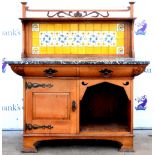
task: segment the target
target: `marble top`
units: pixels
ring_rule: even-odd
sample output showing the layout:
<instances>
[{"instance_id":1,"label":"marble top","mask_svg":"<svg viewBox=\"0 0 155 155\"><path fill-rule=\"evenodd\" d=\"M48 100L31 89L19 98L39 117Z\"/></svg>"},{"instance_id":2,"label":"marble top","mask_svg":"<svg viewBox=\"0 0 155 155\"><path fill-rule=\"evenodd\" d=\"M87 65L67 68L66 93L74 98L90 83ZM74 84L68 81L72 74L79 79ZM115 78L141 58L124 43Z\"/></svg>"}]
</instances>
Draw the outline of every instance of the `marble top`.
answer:
<instances>
[{"instance_id":1,"label":"marble top","mask_svg":"<svg viewBox=\"0 0 155 155\"><path fill-rule=\"evenodd\" d=\"M148 64L151 62L139 59L131 58L118 58L104 57L98 56L96 57L78 57L74 58L68 57L70 58L24 58L17 60L9 60L5 61L5 63L10 64L21 64L26 65L33 64L37 65L42 64L57 64L72 65L70 64L76 65L74 64L81 65L88 64L92 65L101 64L119 64L119 65L124 64L131 64L129 65L136 64Z\"/></svg>"}]
</instances>

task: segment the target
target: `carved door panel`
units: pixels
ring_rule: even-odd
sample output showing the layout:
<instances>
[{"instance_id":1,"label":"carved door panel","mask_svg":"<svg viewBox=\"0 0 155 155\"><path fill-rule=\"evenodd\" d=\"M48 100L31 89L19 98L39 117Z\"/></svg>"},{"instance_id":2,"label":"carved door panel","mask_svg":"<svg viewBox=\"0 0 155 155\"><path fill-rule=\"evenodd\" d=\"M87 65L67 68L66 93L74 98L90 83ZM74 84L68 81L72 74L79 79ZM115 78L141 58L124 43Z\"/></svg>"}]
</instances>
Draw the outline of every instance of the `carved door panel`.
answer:
<instances>
[{"instance_id":1,"label":"carved door panel","mask_svg":"<svg viewBox=\"0 0 155 155\"><path fill-rule=\"evenodd\" d=\"M42 79L26 79L25 82L25 88L26 92L25 97L25 132L28 133L75 133L76 131L76 113L77 109L76 102L76 82L73 80L56 80L46 79L40 78Z\"/></svg>"}]
</instances>

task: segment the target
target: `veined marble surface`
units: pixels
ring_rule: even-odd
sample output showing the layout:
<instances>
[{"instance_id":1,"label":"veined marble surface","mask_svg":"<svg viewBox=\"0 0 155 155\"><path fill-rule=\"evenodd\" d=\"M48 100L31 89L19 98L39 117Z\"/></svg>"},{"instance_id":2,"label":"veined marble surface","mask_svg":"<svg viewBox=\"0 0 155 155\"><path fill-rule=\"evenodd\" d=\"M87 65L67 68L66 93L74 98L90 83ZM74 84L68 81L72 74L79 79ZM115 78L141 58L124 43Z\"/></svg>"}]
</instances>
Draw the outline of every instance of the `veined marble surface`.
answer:
<instances>
[{"instance_id":1,"label":"veined marble surface","mask_svg":"<svg viewBox=\"0 0 155 155\"><path fill-rule=\"evenodd\" d=\"M95 64L93 65L100 64L120 64L118 65L125 64L147 64L151 63L149 61L133 58L115 58L109 57L95 56L93 57L78 57L74 58L70 57L66 58L23 58L16 60L6 60L5 63L10 64L21 64L25 65L34 64L61 64L68 65L75 64L79 65L90 64L90 65Z\"/></svg>"}]
</instances>

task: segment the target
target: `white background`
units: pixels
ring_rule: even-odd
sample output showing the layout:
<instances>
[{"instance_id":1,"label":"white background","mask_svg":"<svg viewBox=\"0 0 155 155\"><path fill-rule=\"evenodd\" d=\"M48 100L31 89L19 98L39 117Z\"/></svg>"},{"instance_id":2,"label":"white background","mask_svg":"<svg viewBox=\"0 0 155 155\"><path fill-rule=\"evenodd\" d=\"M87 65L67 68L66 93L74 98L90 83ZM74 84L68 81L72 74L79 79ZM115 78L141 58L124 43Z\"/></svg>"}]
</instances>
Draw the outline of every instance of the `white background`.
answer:
<instances>
[{"instance_id":1,"label":"white background","mask_svg":"<svg viewBox=\"0 0 155 155\"><path fill-rule=\"evenodd\" d=\"M141 97L141 96L146 95L148 100L146 110L140 110L138 111L134 109L134 128L152 128L152 116L154 100L154 72L153 63L155 62L153 54L154 54L154 44L153 40L155 32L154 23L153 10L154 12L152 1L150 0L144 1L137 0L135 4L135 17L137 17L137 21L146 20L147 24L147 29L145 35L135 35L135 52L137 58L142 58L145 60L150 60L151 64L147 67L146 72L135 78L134 87L134 99ZM22 95L23 97L22 78L19 76L15 75L12 71L8 65L5 73L0 72L0 90L1 94L0 96L0 100L2 120L2 128L11 130L22 129L23 127L23 102ZM18 18L21 17L21 6L20 1L16 0L5 0L0 6L0 17L1 21L0 28L0 60L2 61L3 58L12 59L21 57L22 48L22 44L21 40L22 36L21 23ZM110 9L117 8L125 8L129 5L127 0L80 0L76 1L72 0L28 0L28 6L33 9L95 9L102 9L106 8ZM134 107L139 104L134 100Z\"/></svg>"}]
</instances>

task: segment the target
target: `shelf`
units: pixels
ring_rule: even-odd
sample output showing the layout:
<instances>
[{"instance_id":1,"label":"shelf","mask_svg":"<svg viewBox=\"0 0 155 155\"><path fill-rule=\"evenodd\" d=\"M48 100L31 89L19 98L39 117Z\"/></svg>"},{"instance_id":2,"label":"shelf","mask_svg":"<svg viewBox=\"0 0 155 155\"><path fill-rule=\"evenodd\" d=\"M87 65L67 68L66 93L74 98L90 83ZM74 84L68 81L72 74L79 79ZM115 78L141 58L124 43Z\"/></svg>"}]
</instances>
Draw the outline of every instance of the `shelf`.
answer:
<instances>
[{"instance_id":1,"label":"shelf","mask_svg":"<svg viewBox=\"0 0 155 155\"><path fill-rule=\"evenodd\" d=\"M109 123L111 124L89 124L81 125L81 129L80 132L129 132L129 129L127 125L114 123Z\"/></svg>"}]
</instances>

